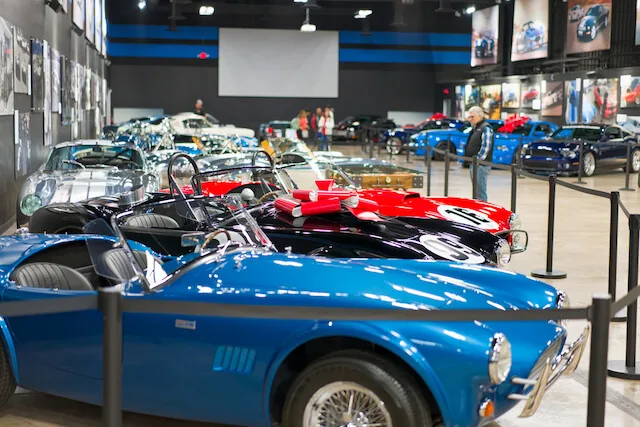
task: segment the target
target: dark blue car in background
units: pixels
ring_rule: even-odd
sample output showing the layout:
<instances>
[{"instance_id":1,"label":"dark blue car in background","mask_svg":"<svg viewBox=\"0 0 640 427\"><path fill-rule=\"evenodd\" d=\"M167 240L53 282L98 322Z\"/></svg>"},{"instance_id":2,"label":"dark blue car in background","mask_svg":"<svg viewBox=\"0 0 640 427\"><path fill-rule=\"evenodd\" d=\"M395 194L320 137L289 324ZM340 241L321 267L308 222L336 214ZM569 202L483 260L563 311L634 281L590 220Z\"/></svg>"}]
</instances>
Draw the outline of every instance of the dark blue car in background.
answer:
<instances>
[{"instance_id":1,"label":"dark blue car in background","mask_svg":"<svg viewBox=\"0 0 640 427\"><path fill-rule=\"evenodd\" d=\"M546 173L573 174L578 173L580 165L580 142L583 142L583 156L582 166L584 176L592 176L598 170L621 168L626 169L627 161L627 150L630 145L631 161L631 172L640 172L640 152L637 135L618 125L595 124L566 125L554 132L550 138L533 142L523 146L521 154L522 168L535 173Z\"/></svg>"}]
</instances>

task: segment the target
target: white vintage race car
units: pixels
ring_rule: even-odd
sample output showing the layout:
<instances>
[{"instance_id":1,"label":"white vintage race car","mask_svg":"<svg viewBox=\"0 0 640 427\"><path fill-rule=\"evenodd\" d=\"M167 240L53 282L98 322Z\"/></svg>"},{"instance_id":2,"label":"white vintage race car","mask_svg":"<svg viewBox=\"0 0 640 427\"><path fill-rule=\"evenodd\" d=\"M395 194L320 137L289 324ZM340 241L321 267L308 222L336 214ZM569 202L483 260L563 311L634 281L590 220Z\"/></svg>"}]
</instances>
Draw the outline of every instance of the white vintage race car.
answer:
<instances>
[{"instance_id":1,"label":"white vintage race car","mask_svg":"<svg viewBox=\"0 0 640 427\"><path fill-rule=\"evenodd\" d=\"M255 135L255 131L251 129L236 127L233 125L215 123L215 119L211 120L210 116L206 117L193 113L186 112L184 113L179 113L169 118L172 127L175 133L186 135L199 136L205 134L211 134L225 136L237 136L253 138ZM150 129L153 131L153 124Z\"/></svg>"}]
</instances>

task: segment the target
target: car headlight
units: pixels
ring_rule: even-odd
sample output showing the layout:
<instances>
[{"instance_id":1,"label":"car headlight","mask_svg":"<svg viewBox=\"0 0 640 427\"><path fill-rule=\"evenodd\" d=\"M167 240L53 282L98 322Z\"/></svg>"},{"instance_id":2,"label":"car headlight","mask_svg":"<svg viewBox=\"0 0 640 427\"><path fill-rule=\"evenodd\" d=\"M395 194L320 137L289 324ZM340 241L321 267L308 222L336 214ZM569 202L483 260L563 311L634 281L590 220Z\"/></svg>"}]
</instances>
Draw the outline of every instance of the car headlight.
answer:
<instances>
[{"instance_id":1,"label":"car headlight","mask_svg":"<svg viewBox=\"0 0 640 427\"><path fill-rule=\"evenodd\" d=\"M518 214L514 213L513 212L510 216L509 221L509 225L511 230L521 229L522 227L522 221Z\"/></svg>"},{"instance_id":2,"label":"car headlight","mask_svg":"<svg viewBox=\"0 0 640 427\"><path fill-rule=\"evenodd\" d=\"M501 240L497 247L496 252L497 263L500 267L504 267L510 262L511 258L511 247L507 241L501 239Z\"/></svg>"},{"instance_id":3,"label":"car headlight","mask_svg":"<svg viewBox=\"0 0 640 427\"><path fill-rule=\"evenodd\" d=\"M27 216L31 216L36 211L42 207L42 199L38 195L32 194L28 194L30 195L25 196L20 204L20 208L23 214Z\"/></svg>"},{"instance_id":4,"label":"car headlight","mask_svg":"<svg viewBox=\"0 0 640 427\"><path fill-rule=\"evenodd\" d=\"M560 153L563 157L568 158L575 158L577 155L576 151L570 148L562 148L561 150L560 148Z\"/></svg>"},{"instance_id":5,"label":"car headlight","mask_svg":"<svg viewBox=\"0 0 640 427\"><path fill-rule=\"evenodd\" d=\"M503 333L496 333L493 337L489 354L489 360L488 367L490 380L494 384L500 384L506 380L510 372L512 361L511 345Z\"/></svg>"},{"instance_id":6,"label":"car headlight","mask_svg":"<svg viewBox=\"0 0 640 427\"><path fill-rule=\"evenodd\" d=\"M521 156L525 156L527 149L528 151L529 146L526 144L524 144L521 149L521 153L520 151Z\"/></svg>"}]
</instances>

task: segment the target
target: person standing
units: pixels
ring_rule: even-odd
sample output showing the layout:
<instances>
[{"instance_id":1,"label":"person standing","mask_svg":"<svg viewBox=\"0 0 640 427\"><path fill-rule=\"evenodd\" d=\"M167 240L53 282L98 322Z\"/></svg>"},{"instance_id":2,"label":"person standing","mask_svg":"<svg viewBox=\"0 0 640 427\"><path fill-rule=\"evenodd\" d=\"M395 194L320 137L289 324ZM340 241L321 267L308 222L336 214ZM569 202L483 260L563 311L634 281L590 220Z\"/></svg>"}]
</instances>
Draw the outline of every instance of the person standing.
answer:
<instances>
[{"instance_id":1,"label":"person standing","mask_svg":"<svg viewBox=\"0 0 640 427\"><path fill-rule=\"evenodd\" d=\"M332 110L328 107L326 107L318 123L319 133L321 137L320 151L330 151L333 129L335 125Z\"/></svg>"},{"instance_id":2,"label":"person standing","mask_svg":"<svg viewBox=\"0 0 640 427\"><path fill-rule=\"evenodd\" d=\"M200 98L196 101L194 113L202 116L206 116L206 112L203 107L203 102Z\"/></svg>"},{"instance_id":3,"label":"person standing","mask_svg":"<svg viewBox=\"0 0 640 427\"><path fill-rule=\"evenodd\" d=\"M492 154L494 142L494 134L493 129L484 118L482 107L474 106L469 109L467 113L468 119L472 126L472 129L467 140L465 151L465 156L470 157L477 156L478 160L482 160L492 162ZM479 200L488 201L487 190L487 185L488 177L491 167L483 165L478 165L477 194ZM470 174L473 184L473 164L470 167Z\"/></svg>"},{"instance_id":4,"label":"person standing","mask_svg":"<svg viewBox=\"0 0 640 427\"><path fill-rule=\"evenodd\" d=\"M311 138L318 144L319 139L320 135L319 127L318 125L322 114L322 110L318 107L315 111L310 120L310 131L312 135L309 137Z\"/></svg>"},{"instance_id":5,"label":"person standing","mask_svg":"<svg viewBox=\"0 0 640 427\"><path fill-rule=\"evenodd\" d=\"M307 117L307 113L305 110L301 110L298 116L299 120L299 123L298 138L306 142L309 136L309 125Z\"/></svg>"}]
</instances>

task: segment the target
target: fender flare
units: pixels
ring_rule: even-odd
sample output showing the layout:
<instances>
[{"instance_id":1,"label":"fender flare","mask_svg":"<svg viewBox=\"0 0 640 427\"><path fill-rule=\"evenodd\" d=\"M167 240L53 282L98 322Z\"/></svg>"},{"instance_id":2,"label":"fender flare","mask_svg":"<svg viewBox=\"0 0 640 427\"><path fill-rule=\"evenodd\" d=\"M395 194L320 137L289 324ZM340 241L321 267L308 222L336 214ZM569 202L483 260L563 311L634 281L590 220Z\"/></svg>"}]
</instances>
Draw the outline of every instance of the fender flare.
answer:
<instances>
[{"instance_id":1,"label":"fender flare","mask_svg":"<svg viewBox=\"0 0 640 427\"><path fill-rule=\"evenodd\" d=\"M263 388L263 408L266 419L270 419L270 400L273 382L278 371L285 359L297 348L306 343L317 339L335 337L353 338L370 342L389 351L404 361L418 376L424 383L433 396L444 419L450 419L451 413L450 407L446 397L440 386L440 382L423 355L416 352L409 356L406 352L406 348L401 346L400 342L409 342L403 336L386 334L384 330L375 327L369 324L351 322L346 325L329 325L333 322L318 322L290 337L277 351L266 370Z\"/></svg>"},{"instance_id":2,"label":"fender flare","mask_svg":"<svg viewBox=\"0 0 640 427\"><path fill-rule=\"evenodd\" d=\"M17 384L19 384L18 365L16 352L12 336L8 326L4 318L0 316L0 332L4 346L4 348L7 353L10 366L15 380Z\"/></svg>"}]
</instances>

